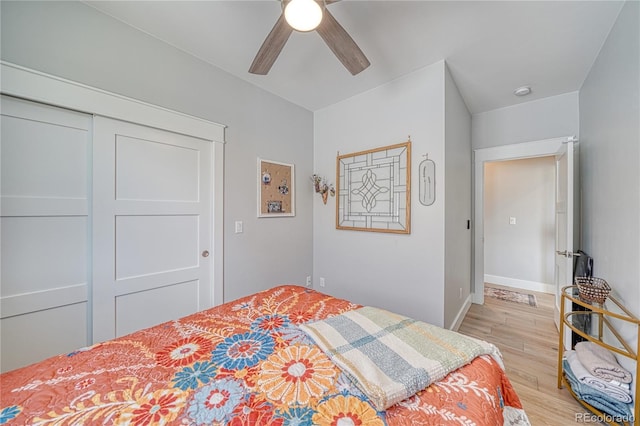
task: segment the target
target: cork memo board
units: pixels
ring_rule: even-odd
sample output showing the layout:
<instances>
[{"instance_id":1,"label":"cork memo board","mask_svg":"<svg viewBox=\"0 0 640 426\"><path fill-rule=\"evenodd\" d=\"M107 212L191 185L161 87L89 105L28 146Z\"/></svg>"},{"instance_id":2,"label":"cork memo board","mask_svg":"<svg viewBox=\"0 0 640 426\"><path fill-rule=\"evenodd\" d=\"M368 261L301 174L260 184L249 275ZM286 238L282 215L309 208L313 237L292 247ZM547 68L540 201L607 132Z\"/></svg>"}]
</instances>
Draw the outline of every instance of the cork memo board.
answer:
<instances>
[{"instance_id":1,"label":"cork memo board","mask_svg":"<svg viewBox=\"0 0 640 426\"><path fill-rule=\"evenodd\" d=\"M268 160L258 159L258 217L271 217L294 216L295 212L294 183L295 178L294 173L294 165Z\"/></svg>"}]
</instances>

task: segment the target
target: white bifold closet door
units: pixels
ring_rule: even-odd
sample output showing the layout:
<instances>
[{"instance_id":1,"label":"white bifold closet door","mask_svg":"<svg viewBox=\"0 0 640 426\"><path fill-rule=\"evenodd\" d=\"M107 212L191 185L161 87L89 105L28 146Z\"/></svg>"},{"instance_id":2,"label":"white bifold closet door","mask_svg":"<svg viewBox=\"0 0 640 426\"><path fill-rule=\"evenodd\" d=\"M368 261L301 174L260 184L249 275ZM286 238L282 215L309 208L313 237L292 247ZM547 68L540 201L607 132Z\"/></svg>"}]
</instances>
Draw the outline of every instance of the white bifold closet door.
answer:
<instances>
[{"instance_id":1,"label":"white bifold closet door","mask_svg":"<svg viewBox=\"0 0 640 426\"><path fill-rule=\"evenodd\" d=\"M7 371L61 353L70 351L89 344L88 315L88 300L90 277L90 208L91 115L12 98L3 95L1 99L0 172L0 242L0 370Z\"/></svg>"},{"instance_id":2,"label":"white bifold closet door","mask_svg":"<svg viewBox=\"0 0 640 426\"><path fill-rule=\"evenodd\" d=\"M213 305L211 278L212 208L212 144L208 141L147 127L100 117L94 119L93 176L93 341L97 342L124 335L139 329L177 318Z\"/></svg>"}]
</instances>

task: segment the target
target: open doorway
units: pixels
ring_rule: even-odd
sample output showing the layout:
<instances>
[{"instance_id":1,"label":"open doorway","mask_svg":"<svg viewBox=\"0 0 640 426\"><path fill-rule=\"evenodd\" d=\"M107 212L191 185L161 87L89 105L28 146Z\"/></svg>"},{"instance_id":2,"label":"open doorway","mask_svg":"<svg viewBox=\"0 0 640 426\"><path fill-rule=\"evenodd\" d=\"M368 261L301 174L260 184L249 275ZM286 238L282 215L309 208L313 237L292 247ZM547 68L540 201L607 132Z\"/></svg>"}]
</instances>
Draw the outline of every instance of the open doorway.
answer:
<instances>
[{"instance_id":1,"label":"open doorway","mask_svg":"<svg viewBox=\"0 0 640 426\"><path fill-rule=\"evenodd\" d=\"M485 164L493 162L555 156L567 142L577 140L572 136L538 141L474 150L474 213L473 254L473 303L484 304L485 255L485 220L484 216L485 206L484 182Z\"/></svg>"},{"instance_id":2,"label":"open doorway","mask_svg":"<svg viewBox=\"0 0 640 426\"><path fill-rule=\"evenodd\" d=\"M525 290L555 294L554 276L555 266L555 185L556 165L554 156L537 157L513 160L485 162L484 170L484 282Z\"/></svg>"}]
</instances>

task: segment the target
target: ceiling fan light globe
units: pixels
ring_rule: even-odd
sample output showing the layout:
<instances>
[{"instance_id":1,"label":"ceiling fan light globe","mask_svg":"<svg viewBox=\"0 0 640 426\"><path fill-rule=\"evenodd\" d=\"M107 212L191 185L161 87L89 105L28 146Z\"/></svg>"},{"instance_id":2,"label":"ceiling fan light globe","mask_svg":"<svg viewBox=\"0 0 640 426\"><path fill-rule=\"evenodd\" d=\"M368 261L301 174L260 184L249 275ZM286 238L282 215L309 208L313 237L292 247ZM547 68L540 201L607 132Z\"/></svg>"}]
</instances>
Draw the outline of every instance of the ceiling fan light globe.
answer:
<instances>
[{"instance_id":1,"label":"ceiling fan light globe","mask_svg":"<svg viewBox=\"0 0 640 426\"><path fill-rule=\"evenodd\" d=\"M322 9L318 3L314 0L292 0L286 5L284 13L287 23L294 29L298 31L305 32L312 31L319 25L322 20Z\"/></svg>"}]
</instances>

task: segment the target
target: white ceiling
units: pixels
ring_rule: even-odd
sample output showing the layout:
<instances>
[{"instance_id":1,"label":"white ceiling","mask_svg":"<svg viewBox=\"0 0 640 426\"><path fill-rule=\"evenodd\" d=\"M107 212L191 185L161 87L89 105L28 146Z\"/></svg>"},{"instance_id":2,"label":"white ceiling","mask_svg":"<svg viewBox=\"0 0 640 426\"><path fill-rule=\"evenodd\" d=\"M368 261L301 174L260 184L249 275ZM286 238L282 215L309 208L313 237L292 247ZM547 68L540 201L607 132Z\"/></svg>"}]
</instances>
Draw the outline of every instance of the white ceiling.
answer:
<instances>
[{"instance_id":1,"label":"white ceiling","mask_svg":"<svg viewBox=\"0 0 640 426\"><path fill-rule=\"evenodd\" d=\"M476 113L541 98L579 90L587 74L617 17L623 1L367 1L345 0L327 6L331 12L357 43L371 62L371 66L354 77L340 63L316 32L293 33L267 76L250 75L247 70L260 46L281 13L280 3L276 0L248 1L89 1L91 6L236 76L312 111L317 110L444 59L470 111ZM533 94L517 99L511 92L520 85L531 85Z\"/></svg>"}]
</instances>

